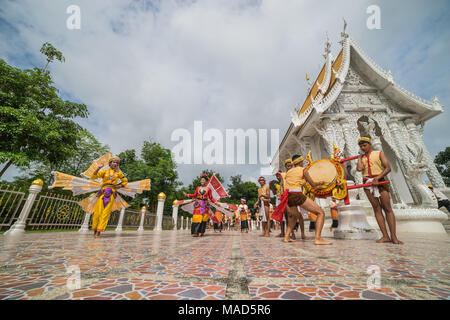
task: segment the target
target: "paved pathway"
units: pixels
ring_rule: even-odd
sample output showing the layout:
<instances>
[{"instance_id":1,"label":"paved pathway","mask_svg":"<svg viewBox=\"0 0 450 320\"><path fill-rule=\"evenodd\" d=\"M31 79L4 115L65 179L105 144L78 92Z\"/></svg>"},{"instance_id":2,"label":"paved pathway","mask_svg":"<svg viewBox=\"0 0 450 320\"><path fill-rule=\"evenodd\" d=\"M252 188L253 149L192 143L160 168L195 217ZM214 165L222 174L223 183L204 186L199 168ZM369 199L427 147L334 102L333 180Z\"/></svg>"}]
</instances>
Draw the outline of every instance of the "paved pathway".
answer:
<instances>
[{"instance_id":1,"label":"paved pathway","mask_svg":"<svg viewBox=\"0 0 450 320\"><path fill-rule=\"evenodd\" d=\"M333 246L315 246L311 240L287 244L281 242L280 237L260 238L257 232L243 234L233 231L216 234L208 230L204 238L192 238L188 231L164 231L160 233L147 231L142 234L130 231L119 234L108 232L99 239L94 240L91 234L85 235L74 232L26 234L18 239L0 235L0 299L337 299L450 299L450 275L449 236L413 235L400 237L406 245L378 244L371 241L334 240ZM377 266L381 273L381 288L369 290L367 284L369 275L366 270L372 265ZM80 273L80 288L70 290L71 279L76 277L77 269Z\"/></svg>"}]
</instances>

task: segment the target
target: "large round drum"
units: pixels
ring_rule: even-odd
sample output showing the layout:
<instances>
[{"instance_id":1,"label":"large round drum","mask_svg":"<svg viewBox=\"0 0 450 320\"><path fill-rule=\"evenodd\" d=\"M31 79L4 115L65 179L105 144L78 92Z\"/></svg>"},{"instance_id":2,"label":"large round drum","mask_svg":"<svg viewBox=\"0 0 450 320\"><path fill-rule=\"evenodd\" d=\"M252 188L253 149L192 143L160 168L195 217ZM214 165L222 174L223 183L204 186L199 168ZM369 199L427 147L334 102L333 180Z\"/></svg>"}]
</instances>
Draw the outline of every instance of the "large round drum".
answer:
<instances>
[{"instance_id":1,"label":"large round drum","mask_svg":"<svg viewBox=\"0 0 450 320\"><path fill-rule=\"evenodd\" d=\"M313 162L304 169L307 171L313 181L318 182L323 181L324 183L316 187L313 187L306 183L306 190L310 192L316 196L321 198L325 198L333 195L333 189L344 180L345 181L343 168L340 163L332 159L322 159Z\"/></svg>"}]
</instances>

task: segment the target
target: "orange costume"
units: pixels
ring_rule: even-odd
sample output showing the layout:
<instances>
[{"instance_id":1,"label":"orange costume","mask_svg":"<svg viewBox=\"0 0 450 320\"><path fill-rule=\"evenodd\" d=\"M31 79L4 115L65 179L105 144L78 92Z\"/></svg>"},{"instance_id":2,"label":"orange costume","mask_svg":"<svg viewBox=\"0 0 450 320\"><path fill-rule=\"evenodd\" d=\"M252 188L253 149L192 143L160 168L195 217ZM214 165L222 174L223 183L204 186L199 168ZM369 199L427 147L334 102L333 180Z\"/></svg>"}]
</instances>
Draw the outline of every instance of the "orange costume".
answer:
<instances>
[{"instance_id":1,"label":"orange costume","mask_svg":"<svg viewBox=\"0 0 450 320\"><path fill-rule=\"evenodd\" d=\"M214 224L213 225L215 230L220 230L220 232L223 228L223 221L222 223L223 218L223 214L221 212L217 211L215 213L215 217L217 218L218 222L214 222Z\"/></svg>"},{"instance_id":2,"label":"orange costume","mask_svg":"<svg viewBox=\"0 0 450 320\"><path fill-rule=\"evenodd\" d=\"M383 172L383 166L381 161L381 157L382 151L373 150L366 155L362 156L363 169L362 173L363 177L363 182L366 182L369 178L374 178ZM383 190L389 192L389 186L386 184L382 185L379 185L378 188L380 191ZM378 180L381 182L386 180L383 178Z\"/></svg>"},{"instance_id":3,"label":"orange costume","mask_svg":"<svg viewBox=\"0 0 450 320\"><path fill-rule=\"evenodd\" d=\"M250 228L249 227L248 222L248 207L246 204L242 204L238 206L238 211L241 223L241 230Z\"/></svg>"},{"instance_id":4,"label":"orange costume","mask_svg":"<svg viewBox=\"0 0 450 320\"><path fill-rule=\"evenodd\" d=\"M338 214L337 203L335 200L331 200L333 201L330 201L330 211L332 218L333 222L332 223L332 228L337 228L338 226Z\"/></svg>"},{"instance_id":5,"label":"orange costume","mask_svg":"<svg viewBox=\"0 0 450 320\"><path fill-rule=\"evenodd\" d=\"M310 222L309 229L310 231L315 230L315 226L317 217L316 215L310 212L309 211L309 216Z\"/></svg>"}]
</instances>

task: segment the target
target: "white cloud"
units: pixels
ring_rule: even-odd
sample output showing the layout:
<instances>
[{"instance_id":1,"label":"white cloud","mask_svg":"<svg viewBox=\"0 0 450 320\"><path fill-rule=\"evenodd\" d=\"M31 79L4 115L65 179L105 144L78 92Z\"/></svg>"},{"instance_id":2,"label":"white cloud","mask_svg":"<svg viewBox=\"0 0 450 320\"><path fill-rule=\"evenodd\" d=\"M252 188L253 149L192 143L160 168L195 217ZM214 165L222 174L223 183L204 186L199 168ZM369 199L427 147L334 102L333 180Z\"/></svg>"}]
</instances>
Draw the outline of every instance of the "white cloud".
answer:
<instances>
[{"instance_id":1,"label":"white cloud","mask_svg":"<svg viewBox=\"0 0 450 320\"><path fill-rule=\"evenodd\" d=\"M43 42L49 41L64 53L67 62L63 64L55 63L51 65L53 77L58 86L75 98L89 106L92 118L80 121L103 142L111 146L114 153L129 148L139 148L144 139L152 138L167 147L175 145L170 140L171 131L180 127L192 129L194 120L203 120L206 127L224 128L280 128L281 139L289 123L289 113L295 105L304 99L306 87L304 76L306 71L314 78L323 62L322 54L326 31L333 43L332 51L336 54L339 49L339 34L342 28L342 17L346 17L350 34L373 59L386 68L393 70L395 79L409 90L428 85L427 90L415 93L428 95L431 90L440 97L441 103L448 105L448 73L440 72L439 83L446 80L447 85L434 84L435 80L431 71L444 64L448 71L448 31L443 32L439 41L426 41L430 20L442 10L420 2L400 1L393 2L381 1L297 1L293 0L241 1L164 1L152 8L147 1L76 1L81 9L81 30L66 30L66 8L74 1L5 1L0 13L0 17L19 32L14 34L8 27L0 31L0 40L4 45L0 47L0 56L8 60L25 64L44 62L38 51ZM431 144L430 151L434 154L448 144L445 139L435 139L448 123L450 117L446 114L431 121L434 129L425 132L425 140ZM366 29L366 6L376 3L381 7L382 30L370 31ZM218 166L217 170L227 177L239 170L249 177L259 177L258 166L238 167ZM184 182L188 183L204 166L181 166L179 171ZM403 66L404 61L414 64L414 68ZM423 35L416 33L423 26ZM442 7L446 2L435 2Z\"/></svg>"}]
</instances>

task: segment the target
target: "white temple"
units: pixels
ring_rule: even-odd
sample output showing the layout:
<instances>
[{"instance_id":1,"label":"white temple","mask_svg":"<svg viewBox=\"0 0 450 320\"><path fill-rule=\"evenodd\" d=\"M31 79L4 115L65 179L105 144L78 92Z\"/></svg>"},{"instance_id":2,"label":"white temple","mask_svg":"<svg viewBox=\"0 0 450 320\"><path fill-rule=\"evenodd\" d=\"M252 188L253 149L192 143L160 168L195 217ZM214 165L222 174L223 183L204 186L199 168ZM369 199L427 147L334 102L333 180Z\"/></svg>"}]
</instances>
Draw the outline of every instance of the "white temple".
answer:
<instances>
[{"instance_id":1,"label":"white temple","mask_svg":"<svg viewBox=\"0 0 450 320\"><path fill-rule=\"evenodd\" d=\"M387 177L390 181L391 196L399 232L445 232L441 222L447 219L447 215L438 209L436 199L423 180L425 173L433 186L448 195L449 191L445 184L424 144L422 137L425 122L444 111L436 97L431 101L425 100L409 92L394 82L391 72L382 69L345 33L345 26L341 36L342 48L335 59L330 51L330 44L327 40L325 47L325 62L315 82L309 85L307 96L302 106L297 108L292 115L291 123L271 163L273 171L284 170L283 161L296 153L306 155L310 149L313 160L329 158L333 151L333 142L339 147L345 157L358 155L359 149L357 141L360 136L371 136L374 149L383 150L391 165L392 171ZM356 161L348 161L346 165L348 179L353 180L358 184L362 183L362 174L356 171ZM370 205L367 200L364 209L371 225L377 228ZM361 199L366 199L364 192L360 188L359 195ZM326 207L328 202L320 199L322 207Z\"/></svg>"}]
</instances>

